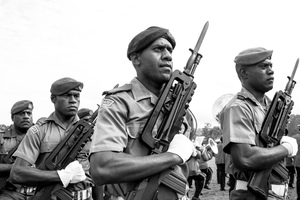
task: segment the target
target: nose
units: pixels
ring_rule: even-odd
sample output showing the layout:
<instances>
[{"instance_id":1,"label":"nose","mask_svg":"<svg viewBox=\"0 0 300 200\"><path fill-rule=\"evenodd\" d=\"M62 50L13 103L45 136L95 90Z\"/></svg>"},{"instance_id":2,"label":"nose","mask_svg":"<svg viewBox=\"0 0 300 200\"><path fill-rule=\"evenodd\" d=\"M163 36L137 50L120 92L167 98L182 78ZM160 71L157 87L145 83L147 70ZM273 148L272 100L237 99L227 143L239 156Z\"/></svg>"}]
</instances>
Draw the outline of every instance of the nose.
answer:
<instances>
[{"instance_id":1,"label":"nose","mask_svg":"<svg viewBox=\"0 0 300 200\"><path fill-rule=\"evenodd\" d=\"M273 69L271 68L273 67L269 67L268 73L271 75L275 74L274 73Z\"/></svg>"},{"instance_id":2,"label":"nose","mask_svg":"<svg viewBox=\"0 0 300 200\"><path fill-rule=\"evenodd\" d=\"M165 49L163 52L163 59L166 59L168 61L172 61L172 55L170 51L167 50L169 49Z\"/></svg>"}]
</instances>

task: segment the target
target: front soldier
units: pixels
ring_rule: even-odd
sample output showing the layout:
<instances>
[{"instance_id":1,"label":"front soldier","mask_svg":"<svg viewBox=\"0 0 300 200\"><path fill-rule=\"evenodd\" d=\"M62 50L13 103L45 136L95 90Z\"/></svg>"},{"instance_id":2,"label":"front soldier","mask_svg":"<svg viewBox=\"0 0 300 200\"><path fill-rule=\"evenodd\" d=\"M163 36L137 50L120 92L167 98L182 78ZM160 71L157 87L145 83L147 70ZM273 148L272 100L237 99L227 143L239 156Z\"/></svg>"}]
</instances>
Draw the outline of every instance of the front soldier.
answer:
<instances>
[{"instance_id":1,"label":"front soldier","mask_svg":"<svg viewBox=\"0 0 300 200\"><path fill-rule=\"evenodd\" d=\"M100 107L94 133L92 139L92 143L90 151L91 174L93 179L97 185L109 184L108 189L115 198L121 199L134 190L136 185L144 179L158 173L177 165L182 165L178 173L185 178L185 184L188 175L185 163L190 157L195 150L193 143L184 134L176 134L171 142L168 150L162 153L149 155L149 148L140 140L140 135L146 122L150 115L163 89L165 83L171 78L173 66L172 59L172 53L176 43L174 38L167 29L159 27L150 27L134 37L128 46L127 57L132 63L136 71L137 77L133 79L130 83L107 92ZM177 199L177 193L161 185L158 192L158 199Z\"/></svg>"}]
</instances>

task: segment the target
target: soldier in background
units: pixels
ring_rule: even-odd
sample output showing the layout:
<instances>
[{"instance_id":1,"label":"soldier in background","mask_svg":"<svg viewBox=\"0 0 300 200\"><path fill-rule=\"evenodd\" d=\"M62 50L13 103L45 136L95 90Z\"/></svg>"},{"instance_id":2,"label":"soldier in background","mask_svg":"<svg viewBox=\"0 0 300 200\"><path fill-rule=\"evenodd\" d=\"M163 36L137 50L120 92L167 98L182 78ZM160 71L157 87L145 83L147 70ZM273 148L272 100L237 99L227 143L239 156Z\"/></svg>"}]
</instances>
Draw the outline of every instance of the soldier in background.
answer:
<instances>
[{"instance_id":1,"label":"soldier in background","mask_svg":"<svg viewBox=\"0 0 300 200\"><path fill-rule=\"evenodd\" d=\"M6 163L3 158L8 155L12 155L21 141L25 135L27 131L33 124L32 109L33 111L33 103L28 100L22 100L17 102L12 106L11 111L11 117L13 124L5 128L6 129L1 129L0 136L0 180L0 184L2 188L0 192L0 200L21 200L25 199L25 197L21 189L20 190L20 185L10 183L10 182L4 183L9 177L10 172L12 167L12 163ZM13 161L12 156L9 162Z\"/></svg>"},{"instance_id":2,"label":"soldier in background","mask_svg":"<svg viewBox=\"0 0 300 200\"><path fill-rule=\"evenodd\" d=\"M44 195L43 190L38 190L37 194L31 192L36 190L35 186L45 187L51 185L55 185L54 192L52 189L51 198L55 198L59 195L69 194L71 198L79 200L91 200L91 189L93 183L88 174L83 170L83 166L77 160L70 163L63 169L53 170L46 169L45 161L48 156L73 129L73 128L79 120L79 118L77 114L80 103L80 94L83 87L83 83L68 77L66 77L55 81L51 86L50 91L50 99L54 106L54 110L46 120L39 125L31 127L22 141L14 155L16 158L15 165L14 163L10 177L11 181L15 183L22 184L22 186L27 192L28 196L36 195L34 196ZM59 160L63 156L59 154L55 157Z\"/></svg>"}]
</instances>

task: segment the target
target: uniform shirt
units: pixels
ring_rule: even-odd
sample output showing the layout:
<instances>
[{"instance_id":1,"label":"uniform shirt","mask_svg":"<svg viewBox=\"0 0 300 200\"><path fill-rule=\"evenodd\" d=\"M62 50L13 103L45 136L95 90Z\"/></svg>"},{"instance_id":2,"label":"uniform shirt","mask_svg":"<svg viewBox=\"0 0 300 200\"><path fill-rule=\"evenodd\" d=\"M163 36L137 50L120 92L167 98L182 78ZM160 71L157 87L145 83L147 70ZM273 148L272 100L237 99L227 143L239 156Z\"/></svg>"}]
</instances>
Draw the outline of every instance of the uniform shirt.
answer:
<instances>
[{"instance_id":1,"label":"uniform shirt","mask_svg":"<svg viewBox=\"0 0 300 200\"><path fill-rule=\"evenodd\" d=\"M249 91L242 87L241 91L230 100L221 113L220 120L223 133L223 149L225 153L229 153L229 147L228 149L230 143L240 143L254 145L258 145L256 135L259 133L268 108L270 103L270 99L265 96L264 98L265 104L268 106L263 107ZM233 165L233 173L239 171Z\"/></svg>"},{"instance_id":2,"label":"uniform shirt","mask_svg":"<svg viewBox=\"0 0 300 200\"><path fill-rule=\"evenodd\" d=\"M57 117L54 112L40 125L35 125L29 129L26 135L20 144L17 150L14 154L14 156L19 157L25 160L30 163L33 167L37 167L40 169L45 170L44 162L46 158L55 148L60 142L62 140L67 136L69 132L79 119L78 116L75 117L72 123L67 130ZM74 190L80 190L90 186L92 182L90 179L86 179L85 181L81 182L81 186L78 187L74 185L80 185L78 184L69 184L68 188L74 186Z\"/></svg>"},{"instance_id":3,"label":"uniform shirt","mask_svg":"<svg viewBox=\"0 0 300 200\"><path fill-rule=\"evenodd\" d=\"M3 131L5 132L0 132L0 154L5 155L13 148L21 142L25 135L26 134L21 134L21 135L17 133L14 127L14 125L12 125ZM1 158L1 160L0 163L2 160Z\"/></svg>"},{"instance_id":4,"label":"uniform shirt","mask_svg":"<svg viewBox=\"0 0 300 200\"><path fill-rule=\"evenodd\" d=\"M158 98L141 84L135 77L130 83L118 88L114 89L108 93L102 101L101 107L100 107L94 133L92 137L92 142L90 152L90 154L97 152L105 151L124 152L136 156L142 156L149 155L149 150L139 139L141 133L158 99ZM132 190L136 183L120 184L124 194ZM152 134L153 136L157 133L155 129ZM186 178L188 175L186 172Z\"/></svg>"}]
</instances>

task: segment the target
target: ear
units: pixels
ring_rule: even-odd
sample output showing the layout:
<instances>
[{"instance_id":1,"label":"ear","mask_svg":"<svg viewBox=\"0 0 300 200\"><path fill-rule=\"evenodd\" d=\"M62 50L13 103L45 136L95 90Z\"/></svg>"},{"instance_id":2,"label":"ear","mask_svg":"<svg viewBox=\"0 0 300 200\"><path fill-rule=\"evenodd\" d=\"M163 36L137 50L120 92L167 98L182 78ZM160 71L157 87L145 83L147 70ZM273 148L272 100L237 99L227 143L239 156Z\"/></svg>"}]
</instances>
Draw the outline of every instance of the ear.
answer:
<instances>
[{"instance_id":1,"label":"ear","mask_svg":"<svg viewBox=\"0 0 300 200\"><path fill-rule=\"evenodd\" d=\"M135 66L139 66L141 61L140 60L140 54L138 53L133 53L131 56L131 60L133 65Z\"/></svg>"},{"instance_id":2,"label":"ear","mask_svg":"<svg viewBox=\"0 0 300 200\"><path fill-rule=\"evenodd\" d=\"M240 71L240 75L243 79L247 79L248 77L248 72L245 68L241 68Z\"/></svg>"},{"instance_id":3,"label":"ear","mask_svg":"<svg viewBox=\"0 0 300 200\"><path fill-rule=\"evenodd\" d=\"M52 103L55 103L56 97L56 95L51 94L50 98Z\"/></svg>"}]
</instances>

